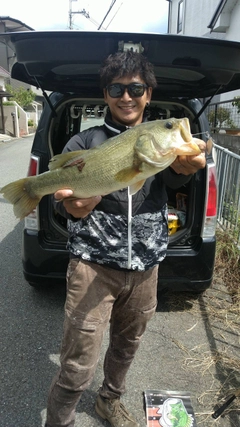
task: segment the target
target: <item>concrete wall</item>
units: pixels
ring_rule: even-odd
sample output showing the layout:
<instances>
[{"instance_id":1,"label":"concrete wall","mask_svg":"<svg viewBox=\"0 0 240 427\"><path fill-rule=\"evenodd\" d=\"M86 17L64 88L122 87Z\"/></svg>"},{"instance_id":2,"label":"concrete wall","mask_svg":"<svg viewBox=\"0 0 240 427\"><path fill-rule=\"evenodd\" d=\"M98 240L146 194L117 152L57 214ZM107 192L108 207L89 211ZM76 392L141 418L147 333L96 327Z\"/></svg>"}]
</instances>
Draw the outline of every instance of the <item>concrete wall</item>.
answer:
<instances>
[{"instance_id":1,"label":"concrete wall","mask_svg":"<svg viewBox=\"0 0 240 427\"><path fill-rule=\"evenodd\" d=\"M225 134L221 134L215 133L217 134L212 134L213 139L216 144L228 149L236 154L240 155L240 136L229 135Z\"/></svg>"},{"instance_id":2,"label":"concrete wall","mask_svg":"<svg viewBox=\"0 0 240 427\"><path fill-rule=\"evenodd\" d=\"M5 133L10 135L12 136L21 137L25 135L28 135L28 120L26 112L19 106L17 104L13 105L3 105L4 111L5 129Z\"/></svg>"}]
</instances>

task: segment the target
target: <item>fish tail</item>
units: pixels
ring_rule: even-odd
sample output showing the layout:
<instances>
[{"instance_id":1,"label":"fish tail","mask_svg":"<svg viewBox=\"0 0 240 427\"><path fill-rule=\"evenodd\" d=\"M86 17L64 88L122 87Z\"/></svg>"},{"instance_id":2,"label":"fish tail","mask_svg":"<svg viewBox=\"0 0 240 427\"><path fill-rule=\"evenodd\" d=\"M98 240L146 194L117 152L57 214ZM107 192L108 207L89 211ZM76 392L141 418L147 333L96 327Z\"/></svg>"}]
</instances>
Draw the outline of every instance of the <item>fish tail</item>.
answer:
<instances>
[{"instance_id":1,"label":"fish tail","mask_svg":"<svg viewBox=\"0 0 240 427\"><path fill-rule=\"evenodd\" d=\"M13 206L14 213L16 217L22 219L33 211L41 199L41 195L40 197L35 194L31 191L30 195L30 186L27 185L30 179L31 178L24 178L19 180L18 180L8 184L2 188L1 187L0 193L2 193L5 199L9 201Z\"/></svg>"}]
</instances>

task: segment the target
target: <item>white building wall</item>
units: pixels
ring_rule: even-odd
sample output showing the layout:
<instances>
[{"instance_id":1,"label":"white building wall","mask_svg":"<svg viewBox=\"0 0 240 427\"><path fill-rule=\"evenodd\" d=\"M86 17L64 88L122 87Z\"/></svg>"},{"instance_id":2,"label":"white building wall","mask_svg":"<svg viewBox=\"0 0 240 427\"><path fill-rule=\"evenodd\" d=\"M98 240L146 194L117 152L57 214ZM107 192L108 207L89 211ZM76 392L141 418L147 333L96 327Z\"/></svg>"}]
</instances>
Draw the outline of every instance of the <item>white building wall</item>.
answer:
<instances>
[{"instance_id":1,"label":"white building wall","mask_svg":"<svg viewBox=\"0 0 240 427\"><path fill-rule=\"evenodd\" d=\"M190 36L201 37L205 36L215 38L215 37L233 41L240 41L240 0L231 0L229 4L229 8L226 7L227 11L221 14L221 22L224 22L224 15L228 15L227 23L228 21L230 26L226 28L224 32L218 32L214 29L210 34L210 30L208 27L219 4L221 0L183 0L184 16L183 21L183 28L181 32L177 34L178 10L178 6L181 0L172 0L171 5L171 12L169 29L169 33Z\"/></svg>"},{"instance_id":2,"label":"white building wall","mask_svg":"<svg viewBox=\"0 0 240 427\"><path fill-rule=\"evenodd\" d=\"M183 0L183 13L184 17L183 22L183 32L177 33L178 10L179 0L172 0L171 6L172 12L171 11L170 29L170 33L182 35L201 37L209 33L209 29L207 28L217 7L219 3L219 0Z\"/></svg>"},{"instance_id":3,"label":"white building wall","mask_svg":"<svg viewBox=\"0 0 240 427\"><path fill-rule=\"evenodd\" d=\"M210 34L210 30L208 27L221 0L183 0L184 9L183 14L183 30L179 33L177 33L178 12L178 7L180 0L172 0L171 5L171 13L169 27L169 33L197 37L206 37L222 39L240 42L240 0L229 0L229 6L227 12L230 13L230 19L228 19L229 25L224 32L220 32L212 31ZM222 101L233 99L236 96L240 96L240 90L237 91L229 92L218 97ZM221 22L224 22L224 13L221 16Z\"/></svg>"},{"instance_id":4,"label":"white building wall","mask_svg":"<svg viewBox=\"0 0 240 427\"><path fill-rule=\"evenodd\" d=\"M236 41L240 42L240 0L238 0L231 13L230 21L230 25L225 34L225 39L228 40ZM221 95L221 100L223 101L227 100L232 99L236 96L240 96L240 90L236 91L230 92Z\"/></svg>"},{"instance_id":5,"label":"white building wall","mask_svg":"<svg viewBox=\"0 0 240 427\"><path fill-rule=\"evenodd\" d=\"M235 5L233 10L231 14L230 21L230 27L226 30L226 34L225 38L228 40L236 41L240 42L240 0L238 0Z\"/></svg>"},{"instance_id":6,"label":"white building wall","mask_svg":"<svg viewBox=\"0 0 240 427\"><path fill-rule=\"evenodd\" d=\"M4 105L4 115L6 134L9 134L13 136L20 137L25 136L23 135L28 135L28 122L27 113L15 102L13 102L13 105ZM14 114L14 120L13 122L13 118L12 114ZM14 125L15 122L15 127Z\"/></svg>"},{"instance_id":7,"label":"white building wall","mask_svg":"<svg viewBox=\"0 0 240 427\"><path fill-rule=\"evenodd\" d=\"M0 90L6 91L5 90L5 86L4 77L0 75Z\"/></svg>"}]
</instances>

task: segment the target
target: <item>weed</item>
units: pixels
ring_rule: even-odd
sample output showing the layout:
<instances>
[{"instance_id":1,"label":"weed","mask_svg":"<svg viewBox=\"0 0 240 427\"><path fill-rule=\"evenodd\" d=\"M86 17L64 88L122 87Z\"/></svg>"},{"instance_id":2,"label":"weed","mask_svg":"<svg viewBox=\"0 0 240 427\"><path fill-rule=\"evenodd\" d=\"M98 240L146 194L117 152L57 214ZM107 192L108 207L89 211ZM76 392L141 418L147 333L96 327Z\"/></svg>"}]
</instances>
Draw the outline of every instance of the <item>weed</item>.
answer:
<instances>
[{"instance_id":1,"label":"weed","mask_svg":"<svg viewBox=\"0 0 240 427\"><path fill-rule=\"evenodd\" d=\"M240 303L240 289L239 285L240 281L240 251L235 241L234 236L231 232L218 229L216 234L217 238L216 256L215 263L215 275L220 276L225 283L233 300L233 302Z\"/></svg>"}]
</instances>

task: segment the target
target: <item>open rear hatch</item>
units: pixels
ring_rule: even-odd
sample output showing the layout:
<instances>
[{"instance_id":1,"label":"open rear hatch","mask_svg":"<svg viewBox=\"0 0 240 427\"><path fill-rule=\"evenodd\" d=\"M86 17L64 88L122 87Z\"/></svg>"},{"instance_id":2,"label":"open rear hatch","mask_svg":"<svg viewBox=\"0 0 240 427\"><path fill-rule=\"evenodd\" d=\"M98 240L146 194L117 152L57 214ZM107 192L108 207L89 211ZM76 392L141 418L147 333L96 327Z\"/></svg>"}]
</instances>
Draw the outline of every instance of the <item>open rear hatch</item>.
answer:
<instances>
[{"instance_id":1,"label":"open rear hatch","mask_svg":"<svg viewBox=\"0 0 240 427\"><path fill-rule=\"evenodd\" d=\"M217 93L222 93L240 88L240 43L213 39L171 35L106 32L94 31L90 32L78 31L54 31L48 32L30 31L28 32L5 33L0 36L0 41L4 42L16 53L16 61L12 69L12 77L16 79L48 91L55 91L63 93L72 92L90 97L101 97L98 74L101 63L106 56L119 50L130 49L141 51L154 64L158 87L154 92L154 98L158 99L160 95L170 97L203 98L210 97Z\"/></svg>"}]
</instances>

